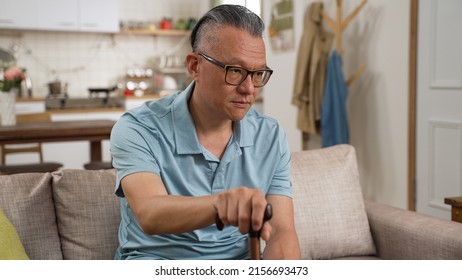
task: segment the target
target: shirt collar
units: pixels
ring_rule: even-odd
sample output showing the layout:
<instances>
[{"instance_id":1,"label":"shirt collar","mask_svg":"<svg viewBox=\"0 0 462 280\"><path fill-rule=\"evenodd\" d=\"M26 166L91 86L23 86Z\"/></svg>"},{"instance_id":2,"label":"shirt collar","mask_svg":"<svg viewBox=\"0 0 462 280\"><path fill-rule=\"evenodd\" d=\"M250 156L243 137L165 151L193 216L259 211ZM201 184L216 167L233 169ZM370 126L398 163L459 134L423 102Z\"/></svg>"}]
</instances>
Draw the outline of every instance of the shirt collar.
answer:
<instances>
[{"instance_id":1,"label":"shirt collar","mask_svg":"<svg viewBox=\"0 0 462 280\"><path fill-rule=\"evenodd\" d=\"M252 146L254 142L254 134L256 134L252 131L248 114L243 118L243 119L237 122L234 122L234 130L233 132L236 137L235 138L239 146L242 147Z\"/></svg>"},{"instance_id":2,"label":"shirt collar","mask_svg":"<svg viewBox=\"0 0 462 280\"><path fill-rule=\"evenodd\" d=\"M173 104L172 109L174 128L174 133L176 148L178 154L200 154L201 151L198 139L193 120L189 112L188 106L188 102L194 88L194 82L192 82L183 92L179 93Z\"/></svg>"},{"instance_id":3,"label":"shirt collar","mask_svg":"<svg viewBox=\"0 0 462 280\"><path fill-rule=\"evenodd\" d=\"M172 109L173 119L175 126L174 126L176 150L178 154L198 154L202 153L201 146L200 146L195 128L194 122L188 108L188 102L194 89L195 84L194 80L183 92L179 93L173 104ZM241 147L252 146L254 142L254 135L248 114L241 120L234 123L234 134L233 141L235 141L237 145Z\"/></svg>"}]
</instances>

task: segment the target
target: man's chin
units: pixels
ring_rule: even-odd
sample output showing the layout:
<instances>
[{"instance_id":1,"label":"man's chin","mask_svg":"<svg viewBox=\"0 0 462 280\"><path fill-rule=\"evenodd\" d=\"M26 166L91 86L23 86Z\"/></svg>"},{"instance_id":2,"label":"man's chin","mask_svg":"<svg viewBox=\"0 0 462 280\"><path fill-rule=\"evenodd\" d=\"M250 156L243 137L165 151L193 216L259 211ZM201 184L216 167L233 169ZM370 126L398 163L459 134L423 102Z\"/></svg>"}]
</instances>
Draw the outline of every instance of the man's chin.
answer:
<instances>
[{"instance_id":1,"label":"man's chin","mask_svg":"<svg viewBox=\"0 0 462 280\"><path fill-rule=\"evenodd\" d=\"M239 121L243 119L246 115L248 111L249 110L245 110L245 113L244 111L237 113L234 114L230 116L230 119L233 121Z\"/></svg>"}]
</instances>

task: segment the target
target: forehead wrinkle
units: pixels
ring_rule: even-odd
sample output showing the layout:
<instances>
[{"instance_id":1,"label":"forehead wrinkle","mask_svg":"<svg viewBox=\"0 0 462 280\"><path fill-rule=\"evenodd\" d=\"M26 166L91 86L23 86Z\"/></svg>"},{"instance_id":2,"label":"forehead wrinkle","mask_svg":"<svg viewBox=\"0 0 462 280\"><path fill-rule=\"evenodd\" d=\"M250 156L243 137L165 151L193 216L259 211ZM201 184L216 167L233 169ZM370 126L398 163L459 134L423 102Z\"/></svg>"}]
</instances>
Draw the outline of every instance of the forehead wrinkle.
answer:
<instances>
[{"instance_id":1,"label":"forehead wrinkle","mask_svg":"<svg viewBox=\"0 0 462 280\"><path fill-rule=\"evenodd\" d=\"M218 44L211 48L217 57L212 57L227 65L238 66L251 70L258 69L263 69L267 68L265 46L262 38L252 36L248 33L242 30L231 30L233 34L227 33L228 35L236 37L229 41L229 37L225 38L218 35Z\"/></svg>"}]
</instances>

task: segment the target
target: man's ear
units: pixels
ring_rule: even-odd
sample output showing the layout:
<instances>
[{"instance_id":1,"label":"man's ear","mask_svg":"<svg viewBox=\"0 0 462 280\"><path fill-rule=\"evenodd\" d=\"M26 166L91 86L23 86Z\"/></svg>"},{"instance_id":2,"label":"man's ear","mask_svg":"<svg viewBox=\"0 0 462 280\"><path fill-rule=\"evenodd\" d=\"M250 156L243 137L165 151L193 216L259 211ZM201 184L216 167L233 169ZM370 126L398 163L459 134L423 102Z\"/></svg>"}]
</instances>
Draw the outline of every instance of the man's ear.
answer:
<instances>
[{"instance_id":1,"label":"man's ear","mask_svg":"<svg viewBox=\"0 0 462 280\"><path fill-rule=\"evenodd\" d=\"M186 66L189 74L193 80L195 80L199 73L198 60L198 55L194 53L189 53L186 57Z\"/></svg>"}]
</instances>

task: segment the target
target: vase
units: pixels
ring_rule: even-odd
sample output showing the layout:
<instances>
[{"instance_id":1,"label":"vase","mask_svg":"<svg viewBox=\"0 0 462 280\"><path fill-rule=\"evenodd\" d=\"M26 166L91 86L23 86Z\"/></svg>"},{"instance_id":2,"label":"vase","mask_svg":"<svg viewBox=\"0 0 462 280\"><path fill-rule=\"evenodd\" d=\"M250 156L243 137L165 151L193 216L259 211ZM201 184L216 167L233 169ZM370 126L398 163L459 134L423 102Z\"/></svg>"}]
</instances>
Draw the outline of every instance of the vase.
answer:
<instances>
[{"instance_id":1,"label":"vase","mask_svg":"<svg viewBox=\"0 0 462 280\"><path fill-rule=\"evenodd\" d=\"M16 114L15 107L17 91L17 90L12 90L8 92L6 92L0 91L0 125L3 126L11 126L16 125Z\"/></svg>"}]
</instances>

